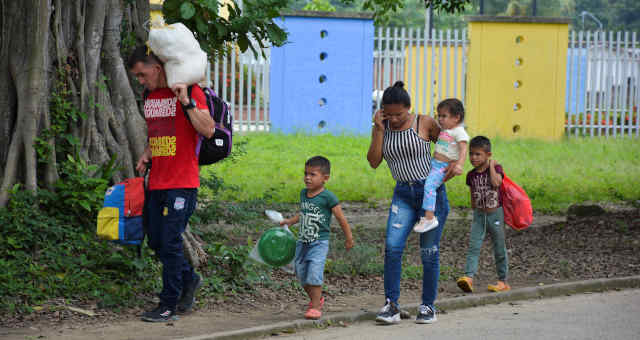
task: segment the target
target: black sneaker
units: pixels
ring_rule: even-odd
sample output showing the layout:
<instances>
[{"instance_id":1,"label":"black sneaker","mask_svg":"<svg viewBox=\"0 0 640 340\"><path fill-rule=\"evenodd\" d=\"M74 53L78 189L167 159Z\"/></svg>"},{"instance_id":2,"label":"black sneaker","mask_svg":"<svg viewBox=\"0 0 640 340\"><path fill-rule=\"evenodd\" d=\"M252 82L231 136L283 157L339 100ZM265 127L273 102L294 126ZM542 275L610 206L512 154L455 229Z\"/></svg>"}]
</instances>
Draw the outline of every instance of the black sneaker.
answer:
<instances>
[{"instance_id":1,"label":"black sneaker","mask_svg":"<svg viewBox=\"0 0 640 340\"><path fill-rule=\"evenodd\" d=\"M436 321L437 319L435 309L427 305L423 304L419 306L418 311L417 317L415 322L419 324L430 324Z\"/></svg>"},{"instance_id":2,"label":"black sneaker","mask_svg":"<svg viewBox=\"0 0 640 340\"><path fill-rule=\"evenodd\" d=\"M195 295L198 289L201 287L202 283L200 276L196 274L196 278L191 283L184 287L182 294L179 300L177 305L176 310L178 314L183 314L189 312L192 308L195 301Z\"/></svg>"},{"instance_id":3,"label":"black sneaker","mask_svg":"<svg viewBox=\"0 0 640 340\"><path fill-rule=\"evenodd\" d=\"M163 322L174 321L178 319L175 313L175 311L168 307L160 304L154 310L143 313L142 319L143 321L152 322Z\"/></svg>"},{"instance_id":4,"label":"black sneaker","mask_svg":"<svg viewBox=\"0 0 640 340\"><path fill-rule=\"evenodd\" d=\"M377 315L376 320L378 322L386 324L390 324L399 323L401 320L401 314L396 304L387 299L386 303Z\"/></svg>"}]
</instances>

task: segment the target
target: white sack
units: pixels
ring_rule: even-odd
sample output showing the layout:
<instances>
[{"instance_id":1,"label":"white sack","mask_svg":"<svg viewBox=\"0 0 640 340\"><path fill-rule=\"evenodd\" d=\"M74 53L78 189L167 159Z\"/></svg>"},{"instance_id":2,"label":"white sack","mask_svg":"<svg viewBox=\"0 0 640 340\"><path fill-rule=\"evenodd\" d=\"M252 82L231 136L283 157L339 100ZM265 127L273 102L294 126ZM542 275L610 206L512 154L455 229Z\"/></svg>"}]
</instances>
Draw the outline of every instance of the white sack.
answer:
<instances>
[{"instance_id":1,"label":"white sack","mask_svg":"<svg viewBox=\"0 0 640 340\"><path fill-rule=\"evenodd\" d=\"M163 26L151 29L149 35L149 47L165 65L165 72L167 76L167 82L170 88L177 83L184 83L188 85L197 83L204 79L207 62L207 55L200 47L192 32L182 23L176 23L171 25Z\"/></svg>"}]
</instances>

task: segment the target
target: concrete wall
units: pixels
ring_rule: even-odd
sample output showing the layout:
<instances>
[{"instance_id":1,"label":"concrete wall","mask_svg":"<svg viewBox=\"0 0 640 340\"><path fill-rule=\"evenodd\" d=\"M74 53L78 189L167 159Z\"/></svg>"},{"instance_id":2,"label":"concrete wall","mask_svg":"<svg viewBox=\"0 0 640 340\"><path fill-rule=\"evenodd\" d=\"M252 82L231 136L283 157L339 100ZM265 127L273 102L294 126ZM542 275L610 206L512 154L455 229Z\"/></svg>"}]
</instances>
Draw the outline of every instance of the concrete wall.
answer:
<instances>
[{"instance_id":1,"label":"concrete wall","mask_svg":"<svg viewBox=\"0 0 640 340\"><path fill-rule=\"evenodd\" d=\"M373 21L369 15L347 14L328 12L296 12L285 16L278 23L289 32L288 44L271 50L270 88L270 114L272 131L291 133L301 131L313 133L343 133L368 134L371 128L372 104L371 96L373 83Z\"/></svg>"},{"instance_id":2,"label":"concrete wall","mask_svg":"<svg viewBox=\"0 0 640 340\"><path fill-rule=\"evenodd\" d=\"M500 136L505 138L528 137L556 140L564 136L566 70L568 38L568 19L557 18L523 17L479 17L469 17L469 28L470 42L468 64L467 114L466 125L472 135Z\"/></svg>"}]
</instances>

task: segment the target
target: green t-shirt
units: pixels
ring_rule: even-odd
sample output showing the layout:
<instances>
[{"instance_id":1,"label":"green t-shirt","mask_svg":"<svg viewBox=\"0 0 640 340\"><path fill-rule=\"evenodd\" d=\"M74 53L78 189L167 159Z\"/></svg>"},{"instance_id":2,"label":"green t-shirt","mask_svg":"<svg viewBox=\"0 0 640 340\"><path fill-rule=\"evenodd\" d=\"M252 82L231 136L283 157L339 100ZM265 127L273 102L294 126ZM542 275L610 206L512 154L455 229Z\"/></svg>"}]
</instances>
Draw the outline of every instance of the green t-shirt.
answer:
<instances>
[{"instance_id":1,"label":"green t-shirt","mask_svg":"<svg viewBox=\"0 0 640 340\"><path fill-rule=\"evenodd\" d=\"M319 194L312 198L307 197L307 190L306 188L301 191L300 198L300 219L299 240L305 243L309 243L318 240L328 240L330 233L330 225L332 214L332 208L339 204L339 200L333 193L326 189Z\"/></svg>"}]
</instances>

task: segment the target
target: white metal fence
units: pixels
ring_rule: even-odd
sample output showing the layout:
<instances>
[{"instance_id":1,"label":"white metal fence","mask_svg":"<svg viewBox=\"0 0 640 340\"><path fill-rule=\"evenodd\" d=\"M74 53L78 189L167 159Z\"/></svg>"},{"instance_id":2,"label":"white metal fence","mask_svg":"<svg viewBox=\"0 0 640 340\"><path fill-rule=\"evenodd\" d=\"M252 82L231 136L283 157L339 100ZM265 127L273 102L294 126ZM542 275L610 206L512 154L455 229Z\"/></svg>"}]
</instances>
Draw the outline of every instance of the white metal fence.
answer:
<instances>
[{"instance_id":1,"label":"white metal fence","mask_svg":"<svg viewBox=\"0 0 640 340\"><path fill-rule=\"evenodd\" d=\"M640 137L640 113L638 109L640 102L640 43L635 32L570 31L569 36L566 95L566 130L568 136L627 136ZM469 44L466 30L432 30L430 36L426 30L398 28L377 28L374 37L374 59L372 109L379 109L383 90L398 80L403 80L412 98L413 112L433 114L438 101L448 97L456 97L464 101L466 94L467 51ZM269 106L269 51L265 50L266 57L254 57L252 53L232 53L216 61L207 75L209 86L230 105L233 113L236 131L270 131Z\"/></svg>"},{"instance_id":2,"label":"white metal fence","mask_svg":"<svg viewBox=\"0 0 640 340\"><path fill-rule=\"evenodd\" d=\"M640 119L638 108L640 101L640 53L636 33L623 32L583 31L571 31L569 35L569 44L567 70L566 132L570 136L629 136L638 137L640 133Z\"/></svg>"},{"instance_id":3,"label":"white metal fence","mask_svg":"<svg viewBox=\"0 0 640 340\"><path fill-rule=\"evenodd\" d=\"M265 50L265 57L260 56L255 57L249 49L244 53L238 53L236 48L236 53L232 52L217 59L208 69L206 82L215 92L229 104L229 108L233 113L235 131L269 131L270 125L268 104L269 100L269 49Z\"/></svg>"},{"instance_id":4,"label":"white metal fence","mask_svg":"<svg viewBox=\"0 0 640 340\"><path fill-rule=\"evenodd\" d=\"M374 108L378 110L384 89L392 85L399 80L403 81L412 99L413 111L433 115L438 102L447 97L455 97L464 101L466 90L465 82L467 51L468 43L466 30L431 30L430 36L428 30L419 29L377 28L374 40Z\"/></svg>"}]
</instances>

